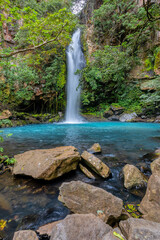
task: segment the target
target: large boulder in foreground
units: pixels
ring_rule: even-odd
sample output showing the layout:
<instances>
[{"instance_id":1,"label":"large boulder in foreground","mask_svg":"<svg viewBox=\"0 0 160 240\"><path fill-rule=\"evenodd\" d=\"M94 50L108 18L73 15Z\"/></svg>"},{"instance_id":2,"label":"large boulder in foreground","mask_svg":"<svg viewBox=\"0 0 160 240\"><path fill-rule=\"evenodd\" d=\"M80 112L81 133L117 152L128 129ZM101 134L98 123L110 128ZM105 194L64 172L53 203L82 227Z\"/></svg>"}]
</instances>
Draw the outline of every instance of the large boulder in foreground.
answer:
<instances>
[{"instance_id":1,"label":"large boulder in foreground","mask_svg":"<svg viewBox=\"0 0 160 240\"><path fill-rule=\"evenodd\" d=\"M36 179L42 179L49 180L54 179L61 176L66 173L77 168L77 165L80 160L80 155L76 148L72 146L62 146L64 147L59 147L51 149L33 150L22 153L24 154L19 154L15 156L14 157L17 161L13 169L13 174L16 175L24 175L31 176Z\"/></svg>"},{"instance_id":2,"label":"large boulder in foreground","mask_svg":"<svg viewBox=\"0 0 160 240\"><path fill-rule=\"evenodd\" d=\"M38 240L38 238L35 232L31 230L20 230L22 231L18 231L14 233L14 235L13 240Z\"/></svg>"},{"instance_id":3,"label":"large boulder in foreground","mask_svg":"<svg viewBox=\"0 0 160 240\"><path fill-rule=\"evenodd\" d=\"M116 219L120 216L122 212L123 202L121 199L116 197L110 193L102 189L80 181L72 181L68 183L63 183L60 188L60 194L58 199L66 205L72 212L82 214L88 213L92 213L95 215L99 216L103 221L107 222L111 222L111 221Z\"/></svg>"},{"instance_id":4,"label":"large boulder in foreground","mask_svg":"<svg viewBox=\"0 0 160 240\"><path fill-rule=\"evenodd\" d=\"M112 229L109 225L105 224L102 220L92 214L74 214L66 217L64 220L60 221L54 226L52 231L50 240L99 240Z\"/></svg>"},{"instance_id":5,"label":"large boulder in foreground","mask_svg":"<svg viewBox=\"0 0 160 240\"><path fill-rule=\"evenodd\" d=\"M160 176L156 175L158 174L154 174L152 175L151 175L150 179L149 179L146 193L140 204L139 209L142 214L143 214L143 218L149 220L153 221L158 222L160 223Z\"/></svg>"},{"instance_id":6,"label":"large boulder in foreground","mask_svg":"<svg viewBox=\"0 0 160 240\"><path fill-rule=\"evenodd\" d=\"M87 165L95 172L102 177L105 178L109 177L110 173L110 171L109 167L105 164L98 158L96 157L92 154L86 151L84 151L81 156L86 165Z\"/></svg>"},{"instance_id":7,"label":"large boulder in foreground","mask_svg":"<svg viewBox=\"0 0 160 240\"><path fill-rule=\"evenodd\" d=\"M160 176L160 157L159 157L151 163L151 168L153 175L154 173Z\"/></svg>"},{"instance_id":8,"label":"large boulder in foreground","mask_svg":"<svg viewBox=\"0 0 160 240\"><path fill-rule=\"evenodd\" d=\"M134 187L141 187L145 186L147 181L144 174L141 173L140 170L133 165L126 164L123 169L122 172L123 170L124 180L124 184L125 188L130 189Z\"/></svg>"},{"instance_id":9,"label":"large boulder in foreground","mask_svg":"<svg viewBox=\"0 0 160 240\"><path fill-rule=\"evenodd\" d=\"M159 240L160 238L160 224L158 223L153 222L142 219L130 218L128 220L122 221L120 223L120 228L124 236L129 240Z\"/></svg>"}]
</instances>

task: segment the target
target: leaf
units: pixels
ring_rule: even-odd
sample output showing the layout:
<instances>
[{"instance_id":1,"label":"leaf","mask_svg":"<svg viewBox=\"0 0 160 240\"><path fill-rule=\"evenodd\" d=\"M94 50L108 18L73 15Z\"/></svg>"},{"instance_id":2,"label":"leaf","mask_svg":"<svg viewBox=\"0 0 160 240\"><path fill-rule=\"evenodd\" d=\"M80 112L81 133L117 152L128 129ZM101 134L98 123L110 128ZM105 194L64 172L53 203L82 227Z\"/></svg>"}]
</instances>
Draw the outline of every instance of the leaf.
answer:
<instances>
[{"instance_id":1,"label":"leaf","mask_svg":"<svg viewBox=\"0 0 160 240\"><path fill-rule=\"evenodd\" d=\"M124 239L121 235L114 231L113 234L115 236L121 240L125 240Z\"/></svg>"},{"instance_id":2,"label":"leaf","mask_svg":"<svg viewBox=\"0 0 160 240\"><path fill-rule=\"evenodd\" d=\"M4 231L3 230L6 226L7 221L2 219L0 221L0 231Z\"/></svg>"}]
</instances>

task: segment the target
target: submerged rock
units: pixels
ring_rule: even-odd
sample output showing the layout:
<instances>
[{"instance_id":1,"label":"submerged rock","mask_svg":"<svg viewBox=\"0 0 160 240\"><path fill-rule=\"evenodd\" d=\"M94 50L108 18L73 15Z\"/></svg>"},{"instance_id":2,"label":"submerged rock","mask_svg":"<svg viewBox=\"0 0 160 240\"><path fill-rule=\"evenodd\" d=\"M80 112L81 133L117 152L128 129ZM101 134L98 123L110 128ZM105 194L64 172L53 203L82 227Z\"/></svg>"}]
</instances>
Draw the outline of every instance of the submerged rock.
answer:
<instances>
[{"instance_id":1,"label":"submerged rock","mask_svg":"<svg viewBox=\"0 0 160 240\"><path fill-rule=\"evenodd\" d=\"M123 202L121 199L116 197L110 193L102 189L80 181L74 181L67 183L63 183L60 188L60 194L58 199L66 205L72 212L81 214L88 213L92 213L95 215L100 217L103 221L108 222L112 220L112 219L116 219L120 216L122 212Z\"/></svg>"},{"instance_id":2,"label":"submerged rock","mask_svg":"<svg viewBox=\"0 0 160 240\"><path fill-rule=\"evenodd\" d=\"M16 164L14 165L13 172L14 175L26 175L31 176L36 179L42 179L49 180L54 179L63 175L64 174L76 169L79 161L80 161L80 155L75 147L71 146L66 146L62 147L59 147L51 149L33 150L22 153L24 154L19 154L13 157L16 159Z\"/></svg>"},{"instance_id":3,"label":"submerged rock","mask_svg":"<svg viewBox=\"0 0 160 240\"><path fill-rule=\"evenodd\" d=\"M85 163L95 172L102 177L105 178L109 177L110 173L110 171L109 167L105 164L98 158L96 157L92 154L86 151L84 151L81 156Z\"/></svg>"},{"instance_id":4,"label":"submerged rock","mask_svg":"<svg viewBox=\"0 0 160 240\"><path fill-rule=\"evenodd\" d=\"M79 166L81 170L87 177L91 179L95 179L95 176L91 173L92 172L88 170L84 165L80 164L79 165Z\"/></svg>"},{"instance_id":5,"label":"submerged rock","mask_svg":"<svg viewBox=\"0 0 160 240\"><path fill-rule=\"evenodd\" d=\"M132 165L126 164L123 169L122 172L123 170L124 178L124 184L125 188L130 189L134 187L141 187L145 186L147 181L145 175L141 173L139 169Z\"/></svg>"},{"instance_id":6,"label":"submerged rock","mask_svg":"<svg viewBox=\"0 0 160 240\"><path fill-rule=\"evenodd\" d=\"M149 220L153 221L158 222L160 223L160 176L156 175L158 174L154 174L152 175L151 175L150 179L149 179L146 193L140 204L139 209L142 214L143 214L143 218Z\"/></svg>"},{"instance_id":7,"label":"submerged rock","mask_svg":"<svg viewBox=\"0 0 160 240\"><path fill-rule=\"evenodd\" d=\"M101 147L99 143L96 143L92 145L92 146L88 151L91 153L101 153L102 151Z\"/></svg>"},{"instance_id":8,"label":"submerged rock","mask_svg":"<svg viewBox=\"0 0 160 240\"><path fill-rule=\"evenodd\" d=\"M143 219L129 218L128 220L122 221L120 223L120 228L126 239L131 240L159 240L160 238L160 224L149 221Z\"/></svg>"},{"instance_id":9,"label":"submerged rock","mask_svg":"<svg viewBox=\"0 0 160 240\"><path fill-rule=\"evenodd\" d=\"M112 229L109 225L105 224L101 219L92 214L74 214L68 216L63 220L58 222L53 228L50 240L99 240Z\"/></svg>"},{"instance_id":10,"label":"submerged rock","mask_svg":"<svg viewBox=\"0 0 160 240\"><path fill-rule=\"evenodd\" d=\"M14 233L14 235L13 240L38 240L38 238L35 232L31 230L20 230L22 231L18 231Z\"/></svg>"}]
</instances>

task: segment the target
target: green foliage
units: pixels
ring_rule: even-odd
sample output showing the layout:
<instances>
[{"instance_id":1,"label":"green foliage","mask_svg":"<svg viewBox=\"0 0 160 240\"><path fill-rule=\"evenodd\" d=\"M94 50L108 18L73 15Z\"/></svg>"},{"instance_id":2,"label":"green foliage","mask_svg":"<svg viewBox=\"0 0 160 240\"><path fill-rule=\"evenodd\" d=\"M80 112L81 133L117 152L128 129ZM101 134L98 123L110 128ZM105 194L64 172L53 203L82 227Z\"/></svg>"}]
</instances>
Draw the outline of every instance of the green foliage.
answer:
<instances>
[{"instance_id":1,"label":"green foliage","mask_svg":"<svg viewBox=\"0 0 160 240\"><path fill-rule=\"evenodd\" d=\"M83 86L84 90L82 94L82 102L84 106L89 104L94 105L98 105L103 102L110 103L118 101L118 96L122 94L126 87L126 82L125 82L132 65L132 57L129 57L127 53L121 50L121 49L118 45L117 47L105 46L103 50L99 50L94 53L94 60L82 71L83 75Z\"/></svg>"},{"instance_id":2,"label":"green foliage","mask_svg":"<svg viewBox=\"0 0 160 240\"><path fill-rule=\"evenodd\" d=\"M0 149L0 163L4 163L8 165L12 165L17 161L13 158L11 158L6 155L4 155L2 154L4 150L1 146ZM0 142L3 142L4 141L4 137L0 135ZM7 138L12 136L12 134L7 134L6 136ZM4 132L2 131L0 133L1 134Z\"/></svg>"}]
</instances>

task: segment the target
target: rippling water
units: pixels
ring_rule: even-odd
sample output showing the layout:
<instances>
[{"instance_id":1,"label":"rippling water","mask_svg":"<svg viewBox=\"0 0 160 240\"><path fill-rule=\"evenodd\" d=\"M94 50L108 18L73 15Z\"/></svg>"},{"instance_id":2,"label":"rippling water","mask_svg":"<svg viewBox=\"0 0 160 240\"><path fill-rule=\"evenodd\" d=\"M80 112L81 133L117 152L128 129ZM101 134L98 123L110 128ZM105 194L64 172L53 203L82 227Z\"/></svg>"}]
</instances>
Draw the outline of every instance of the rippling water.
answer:
<instances>
[{"instance_id":1,"label":"rippling water","mask_svg":"<svg viewBox=\"0 0 160 240\"><path fill-rule=\"evenodd\" d=\"M102 147L102 153L98 157L104 161L111 169L112 174L112 178L108 179L102 179L98 177L96 180L91 180L86 177L78 170L74 173L70 173L56 180L48 182L19 177L15 178L10 173L6 173L0 176L0 219L11 220L4 233L7 239L11 239L11 235L16 228L21 229L35 229L39 226L46 223L64 218L70 212L57 199L58 193L58 189L62 182L74 180L81 180L102 188L110 192L128 202L139 202L142 196L134 193L123 188L123 183L120 177L120 173L123 166L127 163L136 165L141 161L140 158L145 154L155 149L160 146L160 125L151 123L139 123L101 122L99 123L65 124L51 124L31 125L12 128L2 129L4 136L9 133L13 134L10 138L6 138L3 144L6 153L11 156L32 149L52 148L54 147L71 145L77 147L80 153L85 150L91 147L93 143L98 142ZM4 234L0 231L0 236Z\"/></svg>"}]
</instances>

